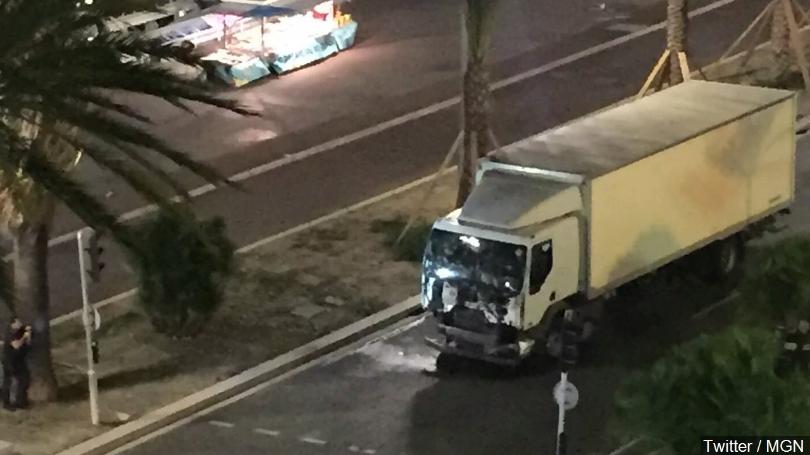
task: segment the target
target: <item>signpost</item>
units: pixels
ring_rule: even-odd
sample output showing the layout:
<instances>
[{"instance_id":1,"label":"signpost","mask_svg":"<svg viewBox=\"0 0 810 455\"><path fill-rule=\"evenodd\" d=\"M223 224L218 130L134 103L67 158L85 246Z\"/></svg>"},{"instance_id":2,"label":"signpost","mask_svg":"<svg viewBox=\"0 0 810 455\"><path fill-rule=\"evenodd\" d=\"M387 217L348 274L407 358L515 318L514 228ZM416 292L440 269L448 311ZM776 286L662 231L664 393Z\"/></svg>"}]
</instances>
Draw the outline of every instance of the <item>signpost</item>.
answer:
<instances>
[{"instance_id":1,"label":"signpost","mask_svg":"<svg viewBox=\"0 0 810 455\"><path fill-rule=\"evenodd\" d=\"M562 332L562 350L560 359L561 365L561 379L555 386L553 390L553 396L558 406L559 411L558 416L557 441L556 455L565 455L567 452L567 438L565 432L565 413L573 408L577 405L579 398L579 393L574 384L568 381L568 370L575 365L577 358L577 347L575 341L576 333L573 327L574 310L568 309L564 314Z\"/></svg>"},{"instance_id":2,"label":"signpost","mask_svg":"<svg viewBox=\"0 0 810 455\"><path fill-rule=\"evenodd\" d=\"M101 321L100 316L90 302L89 295L89 281L97 282L103 265L98 259L103 249L97 245L97 234L91 229L87 228L78 231L77 236L79 259L81 289L83 306L82 318L85 331L86 352L88 367L87 371L91 412L91 421L93 425L99 425L98 388L98 383L94 365L98 362L98 347L94 332L100 328Z\"/></svg>"}]
</instances>

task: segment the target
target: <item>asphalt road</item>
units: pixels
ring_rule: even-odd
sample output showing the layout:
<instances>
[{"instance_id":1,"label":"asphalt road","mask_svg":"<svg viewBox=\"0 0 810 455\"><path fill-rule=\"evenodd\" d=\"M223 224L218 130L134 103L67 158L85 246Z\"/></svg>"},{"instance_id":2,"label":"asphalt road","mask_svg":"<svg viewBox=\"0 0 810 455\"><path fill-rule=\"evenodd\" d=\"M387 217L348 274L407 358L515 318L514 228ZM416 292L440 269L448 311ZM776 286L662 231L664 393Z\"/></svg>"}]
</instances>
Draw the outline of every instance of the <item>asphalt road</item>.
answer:
<instances>
[{"instance_id":1,"label":"asphalt road","mask_svg":"<svg viewBox=\"0 0 810 455\"><path fill-rule=\"evenodd\" d=\"M210 455L226 453L296 455L344 454L359 453L382 455L489 455L499 453L530 455L554 453L557 413L550 391L560 376L553 366L534 363L515 376L500 369L471 362L457 363L458 372L450 375L435 374L436 353L424 345L424 337L436 334L433 320L420 318L404 326L387 329L370 341L323 359L305 370L219 408L208 410L118 452L127 455L167 455L179 453ZM581 402L567 416L566 427L571 439L569 454L609 454L617 445L609 437L615 390L628 373L653 360L675 342L722 327L732 312L723 305L706 314L705 310L728 292L693 284L654 289L640 298L658 308L646 331L630 332L608 319L595 342L596 347L568 377L578 387ZM799 141L796 204L787 221L790 230L810 230L810 140ZM706 316L692 317L702 311Z\"/></svg>"},{"instance_id":2,"label":"asphalt road","mask_svg":"<svg viewBox=\"0 0 810 455\"><path fill-rule=\"evenodd\" d=\"M454 2L397 2L393 0L356 0L353 13L364 27L357 47L324 63L275 80L269 80L232 95L254 102L266 100L267 119L233 119L224 114L201 109L197 116L185 116L155 107L158 128L169 128L162 135L176 140L179 146L198 146L192 154L207 160L228 175L340 138L324 152L286 165L244 181L245 194L223 189L197 197L194 204L202 217L221 215L228 221L229 235L242 246L410 182L435 171L458 130L458 105L434 105L458 95L458 14ZM660 30L499 88L494 92L494 128L501 143L508 143L579 116L634 94L663 49L664 35ZM639 7L613 1L604 10L587 1L570 10L543 2L518 2L500 19L521 25L501 28L496 45L493 80L502 80L657 23L664 18L663 2L646 0L654 7ZM692 20L693 65L713 62L766 4L766 0L737 0ZM49 268L53 317L81 307L75 241L53 246ZM132 288L134 282L119 252L108 244L103 282L90 291L92 300L97 302ZM117 190L109 202L121 213L139 207L141 202L91 170L82 170L93 191ZM270 122L281 116L292 126L270 139L241 143L236 138L271 126L252 122ZM349 134L427 106L436 108L360 138L345 138ZM55 234L66 233L80 226L77 220L61 212ZM199 138L220 137L216 150L203 149ZM693 9L710 3L706 0L694 3ZM298 97L307 103L297 104L291 99Z\"/></svg>"}]
</instances>

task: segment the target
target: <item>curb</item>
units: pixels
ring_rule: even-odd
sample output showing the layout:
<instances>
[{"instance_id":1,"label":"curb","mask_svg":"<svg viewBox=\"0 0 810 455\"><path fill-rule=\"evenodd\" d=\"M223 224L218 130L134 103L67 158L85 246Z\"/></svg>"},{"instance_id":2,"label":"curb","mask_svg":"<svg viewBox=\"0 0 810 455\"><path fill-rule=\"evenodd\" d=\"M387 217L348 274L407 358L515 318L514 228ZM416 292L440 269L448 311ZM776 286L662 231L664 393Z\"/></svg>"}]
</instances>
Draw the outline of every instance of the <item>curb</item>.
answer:
<instances>
[{"instance_id":1,"label":"curb","mask_svg":"<svg viewBox=\"0 0 810 455\"><path fill-rule=\"evenodd\" d=\"M98 455L105 454L126 444L211 406L219 403L314 360L324 355L346 346L382 328L416 313L420 310L419 296L413 296L395 305L335 331L325 336L242 372L237 375L147 414L133 421L124 424L93 438L58 453L57 455Z\"/></svg>"}]
</instances>

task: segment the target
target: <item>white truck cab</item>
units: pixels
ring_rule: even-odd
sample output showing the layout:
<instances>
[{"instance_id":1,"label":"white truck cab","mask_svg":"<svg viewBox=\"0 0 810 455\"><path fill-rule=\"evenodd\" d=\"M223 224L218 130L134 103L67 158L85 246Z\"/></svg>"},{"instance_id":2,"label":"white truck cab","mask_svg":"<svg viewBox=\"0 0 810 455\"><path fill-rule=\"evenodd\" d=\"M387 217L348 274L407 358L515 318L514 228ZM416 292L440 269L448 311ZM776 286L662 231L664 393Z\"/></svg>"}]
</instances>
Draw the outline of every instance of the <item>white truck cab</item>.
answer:
<instances>
[{"instance_id":1,"label":"white truck cab","mask_svg":"<svg viewBox=\"0 0 810 455\"><path fill-rule=\"evenodd\" d=\"M440 332L453 336L457 345L466 337L482 342L481 353L492 360L512 362L528 355L536 339L525 335L542 324L551 307L580 292L581 199L578 185L562 181L544 180L540 182L524 171L503 166L495 170L483 165L478 174L476 190L464 207L435 222L424 258L422 304L439 316Z\"/></svg>"}]
</instances>

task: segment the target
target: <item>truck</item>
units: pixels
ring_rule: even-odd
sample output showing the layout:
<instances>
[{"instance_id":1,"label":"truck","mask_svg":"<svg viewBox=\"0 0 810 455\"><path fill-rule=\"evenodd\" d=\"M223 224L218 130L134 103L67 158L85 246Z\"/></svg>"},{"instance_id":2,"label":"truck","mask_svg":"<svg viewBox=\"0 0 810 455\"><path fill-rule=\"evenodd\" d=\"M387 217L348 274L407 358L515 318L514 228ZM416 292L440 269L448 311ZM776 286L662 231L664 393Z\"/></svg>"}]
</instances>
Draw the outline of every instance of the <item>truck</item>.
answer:
<instances>
[{"instance_id":1,"label":"truck","mask_svg":"<svg viewBox=\"0 0 810 455\"><path fill-rule=\"evenodd\" d=\"M422 261L421 306L434 317L439 332L425 341L439 352L513 366L535 352L559 356L563 311L573 310L581 344L591 340L604 304L618 289L678 261L699 259L702 270L718 279L737 274L747 243L765 233L781 214L788 213L795 197L796 99L793 91L706 81L693 80L585 116L495 150L479 161L473 189L462 206L433 223Z\"/></svg>"}]
</instances>

